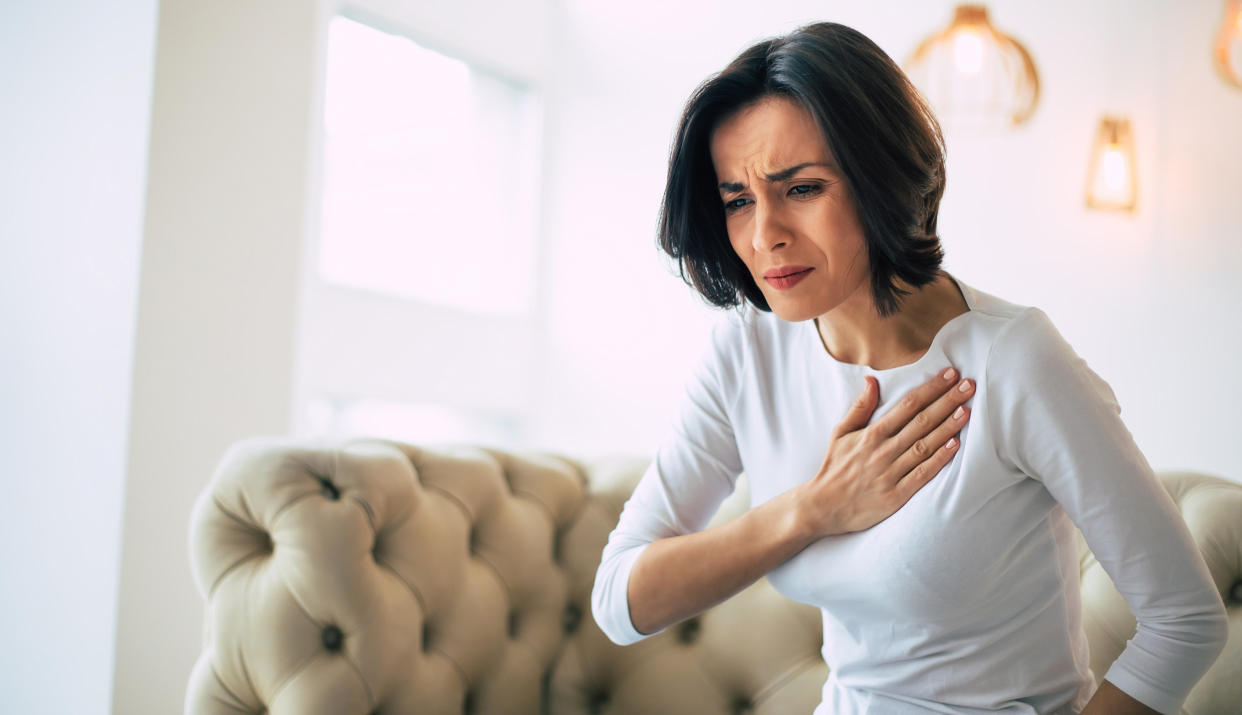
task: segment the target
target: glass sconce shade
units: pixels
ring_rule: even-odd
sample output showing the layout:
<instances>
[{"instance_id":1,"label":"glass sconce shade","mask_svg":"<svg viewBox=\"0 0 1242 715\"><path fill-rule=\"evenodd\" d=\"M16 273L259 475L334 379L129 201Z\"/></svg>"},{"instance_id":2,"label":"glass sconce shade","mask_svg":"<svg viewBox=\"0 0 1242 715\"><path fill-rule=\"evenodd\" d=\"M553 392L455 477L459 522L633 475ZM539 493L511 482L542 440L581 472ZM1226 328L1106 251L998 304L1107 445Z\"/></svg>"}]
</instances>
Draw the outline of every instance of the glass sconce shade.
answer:
<instances>
[{"instance_id":1,"label":"glass sconce shade","mask_svg":"<svg viewBox=\"0 0 1242 715\"><path fill-rule=\"evenodd\" d=\"M1016 126L1027 120L1034 111L1039 95L1039 80L1032 58L1020 43L997 30L990 22L984 5L958 5L950 26L923 41L907 60L905 68L912 81L927 98L941 119L957 124L1006 127Z\"/></svg>"},{"instance_id":2,"label":"glass sconce shade","mask_svg":"<svg viewBox=\"0 0 1242 715\"><path fill-rule=\"evenodd\" d=\"M1224 81L1237 88L1242 88L1242 0L1226 0L1224 20L1218 33L1214 49L1215 64Z\"/></svg>"},{"instance_id":3,"label":"glass sconce shade","mask_svg":"<svg viewBox=\"0 0 1242 715\"><path fill-rule=\"evenodd\" d=\"M1089 208L1133 211L1136 205L1137 189L1134 143L1129 120L1121 118L1105 117L1100 121L1091 153L1087 180L1086 203Z\"/></svg>"}]
</instances>

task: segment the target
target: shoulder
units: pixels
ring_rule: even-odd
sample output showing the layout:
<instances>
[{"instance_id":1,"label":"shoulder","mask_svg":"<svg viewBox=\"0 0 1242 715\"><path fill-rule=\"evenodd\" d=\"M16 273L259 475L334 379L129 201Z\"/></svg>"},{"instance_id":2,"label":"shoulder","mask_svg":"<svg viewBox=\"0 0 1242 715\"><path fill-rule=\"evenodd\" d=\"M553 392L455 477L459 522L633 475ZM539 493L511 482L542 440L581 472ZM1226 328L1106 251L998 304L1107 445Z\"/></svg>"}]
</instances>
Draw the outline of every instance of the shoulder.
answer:
<instances>
[{"instance_id":1,"label":"shoulder","mask_svg":"<svg viewBox=\"0 0 1242 715\"><path fill-rule=\"evenodd\" d=\"M750 345L753 341L753 320L741 307L716 313L711 317L709 338L700 349L695 369L698 381L715 385L717 390L735 383Z\"/></svg>"},{"instance_id":2,"label":"shoulder","mask_svg":"<svg viewBox=\"0 0 1242 715\"><path fill-rule=\"evenodd\" d=\"M988 358L988 375L994 378L1021 377L1029 386L1032 381L1037 383L1059 371L1077 369L1082 361L1044 310L1034 306L1027 306L1008 320L998 331Z\"/></svg>"},{"instance_id":3,"label":"shoulder","mask_svg":"<svg viewBox=\"0 0 1242 715\"><path fill-rule=\"evenodd\" d=\"M1037 367L1046 361L1049 353L1063 352L1069 347L1047 314L1038 307L1016 303L971 287L976 330L982 332L988 352L987 363L989 373L1007 374L1026 371Z\"/></svg>"},{"instance_id":4,"label":"shoulder","mask_svg":"<svg viewBox=\"0 0 1242 715\"><path fill-rule=\"evenodd\" d=\"M1026 390L1065 378L1065 374L1083 370L1085 366L1045 311L1038 307L1014 302L968 286L962 286L970 292L973 316L970 332L974 348L985 352L984 369L988 391Z\"/></svg>"},{"instance_id":5,"label":"shoulder","mask_svg":"<svg viewBox=\"0 0 1242 715\"><path fill-rule=\"evenodd\" d=\"M789 338L789 324L769 312L761 311L748 303L725 312L715 320L711 333L710 351L722 361L740 364L750 355L769 353L784 340Z\"/></svg>"},{"instance_id":6,"label":"shoulder","mask_svg":"<svg viewBox=\"0 0 1242 715\"><path fill-rule=\"evenodd\" d=\"M1033 307L1007 300L965 284L959 281L959 285L968 293L971 303L972 311L980 321L992 326L994 330L998 332L1028 311Z\"/></svg>"},{"instance_id":7,"label":"shoulder","mask_svg":"<svg viewBox=\"0 0 1242 715\"><path fill-rule=\"evenodd\" d=\"M779 381L786 372L789 361L799 351L799 331L808 329L806 325L784 321L773 313L759 310L748 303L718 315L712 327L710 341L699 364L716 375L723 390L735 395L746 386L761 382Z\"/></svg>"},{"instance_id":8,"label":"shoulder","mask_svg":"<svg viewBox=\"0 0 1242 715\"><path fill-rule=\"evenodd\" d=\"M1035 306L1021 306L996 299L1003 310L996 310L997 322L986 362L985 373L989 394L999 400L1010 399L1023 402L1031 400L1058 402L1086 394L1097 395L1116 412L1120 411L1116 396L1110 385L1097 374L1070 344L1045 311Z\"/></svg>"}]
</instances>

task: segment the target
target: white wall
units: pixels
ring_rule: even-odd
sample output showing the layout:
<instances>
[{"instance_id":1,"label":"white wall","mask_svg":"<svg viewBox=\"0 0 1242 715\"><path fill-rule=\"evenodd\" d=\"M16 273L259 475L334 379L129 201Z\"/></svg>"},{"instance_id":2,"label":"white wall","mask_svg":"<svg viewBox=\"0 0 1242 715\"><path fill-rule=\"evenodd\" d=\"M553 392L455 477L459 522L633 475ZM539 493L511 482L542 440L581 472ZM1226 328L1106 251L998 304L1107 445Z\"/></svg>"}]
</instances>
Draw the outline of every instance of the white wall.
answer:
<instances>
[{"instance_id":1,"label":"white wall","mask_svg":"<svg viewBox=\"0 0 1242 715\"><path fill-rule=\"evenodd\" d=\"M1242 351L1242 282L1242 206L1242 90L1231 88L1202 70L1209 60L1201 39L1219 28L1222 3L1207 2L1165 11L1160 25L1161 49L1150 54L1160 89L1155 99L1159 130L1158 153L1151 165L1152 205L1157 207L1152 227L1156 249L1150 261L1154 269L1147 291L1148 312L1134 323L1142 338L1131 343L1147 360L1130 368L1126 388L1131 392L1136 436L1158 464L1200 466L1242 480L1242 455L1237 448L1237 406L1242 400L1242 376L1237 367Z\"/></svg>"},{"instance_id":2,"label":"white wall","mask_svg":"<svg viewBox=\"0 0 1242 715\"><path fill-rule=\"evenodd\" d=\"M1235 196L1242 180L1242 93L1219 82L1208 60L1221 9L1217 3L1132 2L1126 3L989 2L993 22L1029 47L1041 74L1043 95L1032 121L1012 133L988 136L949 133L948 182L940 223L947 269L981 290L1045 309L1076 350L1115 388L1128 426L1155 468L1193 468L1242 480L1242 459L1232 447L1242 380L1230 362L1242 349L1242 323L1232 314L1242 295L1234 276L1242 250ZM558 141L550 155L548 341L537 439L547 447L573 452L650 452L664 439L685 378L719 313L707 308L660 263L653 232L671 136L683 102L695 85L754 41L815 20L833 20L860 29L901 63L922 37L949 22L953 3L771 2L762 7L738 0L637 6L567 0L551 116ZM1087 211L1083 199L1088 151L1100 114L1122 110L1134 121L1140 173L1140 209L1132 216Z\"/></svg>"},{"instance_id":3,"label":"white wall","mask_svg":"<svg viewBox=\"0 0 1242 715\"><path fill-rule=\"evenodd\" d=\"M130 415L130 391L157 0L126 0L104 4L82 0L52 2L0 2L0 337L0 454L4 454L6 514L0 522L0 609L5 615L5 646L0 651L0 685L5 713L108 713L112 683L126 434Z\"/></svg>"},{"instance_id":4,"label":"white wall","mask_svg":"<svg viewBox=\"0 0 1242 715\"><path fill-rule=\"evenodd\" d=\"M135 355L132 426L128 438L129 462L120 584L113 707L115 713L171 713L182 709L187 676L201 645L203 604L190 576L187 536L190 508L228 445L246 436L284 433L288 426L299 266L306 195L306 149L316 41L313 8L300 0L266 2L166 0L160 6L152 114L148 192Z\"/></svg>"}]
</instances>

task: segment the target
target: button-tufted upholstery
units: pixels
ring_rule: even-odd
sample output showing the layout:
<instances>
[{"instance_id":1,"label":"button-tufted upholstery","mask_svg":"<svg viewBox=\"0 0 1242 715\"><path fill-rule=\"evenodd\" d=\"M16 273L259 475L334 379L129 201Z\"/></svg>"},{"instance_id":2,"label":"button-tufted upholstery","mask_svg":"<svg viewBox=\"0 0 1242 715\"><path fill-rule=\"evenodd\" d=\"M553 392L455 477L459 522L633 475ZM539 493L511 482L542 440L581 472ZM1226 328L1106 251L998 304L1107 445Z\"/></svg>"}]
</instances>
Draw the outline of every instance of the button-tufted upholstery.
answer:
<instances>
[{"instance_id":1,"label":"button-tufted upholstery","mask_svg":"<svg viewBox=\"0 0 1242 715\"><path fill-rule=\"evenodd\" d=\"M189 678L185 710L193 715L252 713L316 715L511 713L750 713L776 715L811 713L828 672L819 654L822 635L818 610L786 600L761 580L732 599L661 634L622 649L609 642L591 619L589 598L602 547L647 462L621 459L584 463L549 454L518 454L456 444L422 448L378 439L326 444L254 438L231 447L195 506L190 527L192 572L207 604L203 651ZM1242 485L1188 472L1160 474L1186 518L1228 606L1232 635L1223 655L1193 693L1185 709L1192 715L1242 712ZM1134 631L1135 622L1106 575L1084 547L1082 553L1085 619L1096 676L1103 673ZM744 477L714 522L732 518L747 506Z\"/></svg>"}]
</instances>

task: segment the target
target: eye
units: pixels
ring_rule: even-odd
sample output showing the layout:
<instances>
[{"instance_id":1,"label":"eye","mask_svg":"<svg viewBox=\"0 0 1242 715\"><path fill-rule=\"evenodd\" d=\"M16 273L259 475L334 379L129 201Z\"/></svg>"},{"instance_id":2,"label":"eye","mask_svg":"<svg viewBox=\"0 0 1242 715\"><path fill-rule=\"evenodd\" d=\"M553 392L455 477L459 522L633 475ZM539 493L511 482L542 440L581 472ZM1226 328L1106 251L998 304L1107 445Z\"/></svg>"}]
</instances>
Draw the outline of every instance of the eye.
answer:
<instances>
[{"instance_id":1,"label":"eye","mask_svg":"<svg viewBox=\"0 0 1242 715\"><path fill-rule=\"evenodd\" d=\"M790 194L798 196L813 195L819 193L822 189L821 185L813 184L804 184L791 187Z\"/></svg>"},{"instance_id":2,"label":"eye","mask_svg":"<svg viewBox=\"0 0 1242 715\"><path fill-rule=\"evenodd\" d=\"M741 198L737 198L724 203L724 208L726 213L731 213L744 207L751 199Z\"/></svg>"}]
</instances>

